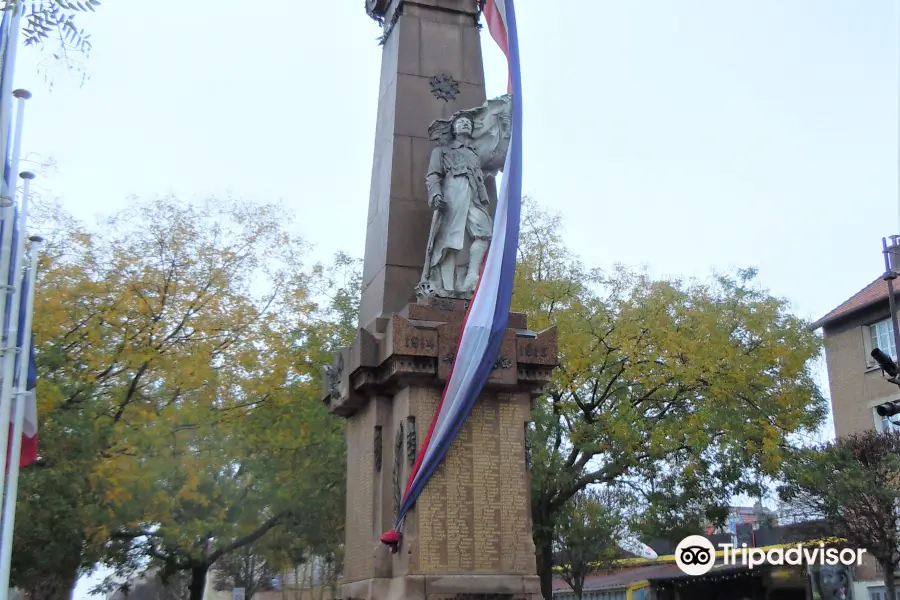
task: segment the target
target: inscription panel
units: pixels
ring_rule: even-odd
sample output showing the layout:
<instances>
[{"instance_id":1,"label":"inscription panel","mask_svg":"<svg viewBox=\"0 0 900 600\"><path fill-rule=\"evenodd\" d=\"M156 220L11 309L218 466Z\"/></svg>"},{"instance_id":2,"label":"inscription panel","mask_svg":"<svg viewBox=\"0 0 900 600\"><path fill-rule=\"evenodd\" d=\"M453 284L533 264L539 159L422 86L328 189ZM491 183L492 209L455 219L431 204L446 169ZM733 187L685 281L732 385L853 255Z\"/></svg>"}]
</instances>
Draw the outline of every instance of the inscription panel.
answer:
<instances>
[{"instance_id":1,"label":"inscription panel","mask_svg":"<svg viewBox=\"0 0 900 600\"><path fill-rule=\"evenodd\" d=\"M534 561L528 542L529 532L527 505L529 492L524 461L524 422L527 415L525 406L513 403L513 396L480 398L440 467L425 488L417 505L419 538L417 548L416 571L423 574L505 573L510 574L527 574ZM420 396L417 420L430 424L439 399L439 392Z\"/></svg>"},{"instance_id":2,"label":"inscription panel","mask_svg":"<svg viewBox=\"0 0 900 600\"><path fill-rule=\"evenodd\" d=\"M347 436L348 442L348 491L347 495L345 577L347 581L354 581L373 577L374 567L369 549L373 543L374 468L374 441L370 435L374 437L374 406L370 404L365 414L348 422Z\"/></svg>"},{"instance_id":3,"label":"inscription panel","mask_svg":"<svg viewBox=\"0 0 900 600\"><path fill-rule=\"evenodd\" d=\"M500 538L501 528L500 515L500 462L499 457L500 435L499 409L496 403L492 402L479 403L483 418L473 423L472 431L473 444L473 466L472 471L476 476L473 483L473 492L474 524L477 532L474 538L475 571L489 573L501 572L501 551Z\"/></svg>"},{"instance_id":4,"label":"inscription panel","mask_svg":"<svg viewBox=\"0 0 900 600\"><path fill-rule=\"evenodd\" d=\"M501 528L502 570L507 573L525 573L528 566L528 557L527 538L529 534L527 509L528 493L525 483L527 479L524 467L524 454L523 445L525 413L522 407L504 400L510 400L508 396L502 396L498 404L500 427L500 447L499 451Z\"/></svg>"},{"instance_id":5,"label":"inscription panel","mask_svg":"<svg viewBox=\"0 0 900 600\"><path fill-rule=\"evenodd\" d=\"M447 508L446 501L446 469L439 466L421 493L415 508L418 514L418 529L420 533L418 562L420 571L424 573L440 572L447 568L446 525L445 526ZM437 408L441 392L435 391L419 401L418 408L419 419L424 423L430 423Z\"/></svg>"},{"instance_id":6,"label":"inscription panel","mask_svg":"<svg viewBox=\"0 0 900 600\"><path fill-rule=\"evenodd\" d=\"M463 426L445 458L447 506L446 525L447 568L449 573L471 572L475 569L474 556L473 505L473 483L471 431L471 421L474 416L476 420L479 409L475 406L468 422Z\"/></svg>"}]
</instances>

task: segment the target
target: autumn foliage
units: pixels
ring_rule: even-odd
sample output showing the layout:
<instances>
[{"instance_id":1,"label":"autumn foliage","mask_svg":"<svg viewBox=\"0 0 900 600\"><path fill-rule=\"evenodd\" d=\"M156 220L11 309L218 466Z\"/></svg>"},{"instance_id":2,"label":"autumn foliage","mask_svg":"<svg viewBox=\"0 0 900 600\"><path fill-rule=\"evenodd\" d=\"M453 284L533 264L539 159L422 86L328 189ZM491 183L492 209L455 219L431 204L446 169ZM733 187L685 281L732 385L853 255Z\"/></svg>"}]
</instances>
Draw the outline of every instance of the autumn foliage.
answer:
<instances>
[{"instance_id":1,"label":"autumn foliage","mask_svg":"<svg viewBox=\"0 0 900 600\"><path fill-rule=\"evenodd\" d=\"M94 230L52 215L45 217L51 243L41 262L34 321L40 376L41 451L37 466L23 475L20 514L16 551L18 584L27 588L54 578L70 581L98 559L120 568L139 567L152 558L166 571L189 570L193 596L201 591L208 567L218 558L261 537L273 528L306 519L336 522L323 512L341 510L343 487L343 440L341 423L328 415L318 398L320 368L347 334L348 313L355 314L354 262L340 256L331 268L305 264L305 243L292 235L282 207L216 200L195 207L169 198L139 203ZM65 559L55 564L42 559L49 551ZM332 533L336 546L341 536L340 525Z\"/></svg>"},{"instance_id":2,"label":"autumn foliage","mask_svg":"<svg viewBox=\"0 0 900 600\"><path fill-rule=\"evenodd\" d=\"M586 267L565 245L560 220L529 201L524 211L512 309L527 313L530 329L558 327L561 364L544 396L535 404L531 443L534 458L532 504L535 543L544 596L550 598L553 539L564 507L580 491L593 484L627 484L638 493L639 506L652 520L676 521L685 507L727 502L735 492L754 492L761 477L777 474L793 434L818 428L826 412L826 402L814 383L810 362L819 355L820 341L803 320L791 314L787 301L771 295L755 283L751 269L705 282L654 278L646 273L620 267L607 272Z\"/></svg>"}]
</instances>

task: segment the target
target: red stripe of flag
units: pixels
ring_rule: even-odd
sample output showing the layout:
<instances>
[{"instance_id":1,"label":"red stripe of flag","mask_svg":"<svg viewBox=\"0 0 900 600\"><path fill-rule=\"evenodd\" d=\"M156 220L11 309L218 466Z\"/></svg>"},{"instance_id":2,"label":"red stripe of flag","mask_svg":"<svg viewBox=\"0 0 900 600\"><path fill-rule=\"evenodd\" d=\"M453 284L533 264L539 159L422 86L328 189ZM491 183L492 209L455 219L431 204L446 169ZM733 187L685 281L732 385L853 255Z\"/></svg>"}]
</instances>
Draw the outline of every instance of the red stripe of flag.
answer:
<instances>
[{"instance_id":1,"label":"red stripe of flag","mask_svg":"<svg viewBox=\"0 0 900 600\"><path fill-rule=\"evenodd\" d=\"M493 38L509 61L509 47L507 26L497 2L502 2L506 0L487 0L484 10L485 19L490 33ZM509 75L508 82L508 93L512 93L512 84L511 75Z\"/></svg>"}]
</instances>

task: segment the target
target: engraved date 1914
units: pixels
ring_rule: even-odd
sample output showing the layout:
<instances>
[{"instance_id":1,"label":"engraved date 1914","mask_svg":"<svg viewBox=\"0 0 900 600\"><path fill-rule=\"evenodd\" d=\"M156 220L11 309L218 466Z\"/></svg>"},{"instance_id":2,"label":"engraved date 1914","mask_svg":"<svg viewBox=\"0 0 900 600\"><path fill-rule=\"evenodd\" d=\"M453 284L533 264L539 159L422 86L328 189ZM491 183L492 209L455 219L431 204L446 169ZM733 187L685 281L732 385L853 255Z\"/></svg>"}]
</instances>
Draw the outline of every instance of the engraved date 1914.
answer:
<instances>
[{"instance_id":1,"label":"engraved date 1914","mask_svg":"<svg viewBox=\"0 0 900 600\"><path fill-rule=\"evenodd\" d=\"M405 338L405 348L415 349L434 350L436 346L435 337L423 335L407 335Z\"/></svg>"}]
</instances>

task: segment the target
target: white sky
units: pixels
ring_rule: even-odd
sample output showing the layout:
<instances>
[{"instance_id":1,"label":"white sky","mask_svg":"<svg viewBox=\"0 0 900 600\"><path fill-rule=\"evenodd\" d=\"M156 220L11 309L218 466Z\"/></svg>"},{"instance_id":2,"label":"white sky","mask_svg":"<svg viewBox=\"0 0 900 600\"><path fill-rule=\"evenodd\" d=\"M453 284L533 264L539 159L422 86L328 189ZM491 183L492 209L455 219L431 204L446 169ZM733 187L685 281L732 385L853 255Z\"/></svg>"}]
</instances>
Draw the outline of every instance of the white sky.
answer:
<instances>
[{"instance_id":1,"label":"white sky","mask_svg":"<svg viewBox=\"0 0 900 600\"><path fill-rule=\"evenodd\" d=\"M898 230L898 16L894 2L827 0L645 0L638 2L567 0L565 10L551 10L547 1L519 0L518 7L524 88L524 190L563 215L568 243L591 265L648 265L658 275L706 276L714 269L756 265L764 283L805 317L818 318L882 273L880 238ZM85 219L126 206L129 196L172 192L185 200L223 192L266 201L280 199L299 214L302 229L322 260L338 249L362 256L373 146L380 55L378 26L365 15L361 0L318 3L274 0L258 5L232 0L194 0L165 11L160 3L109 1L80 22L92 35L94 54L84 63L91 78L80 88L78 79L55 70L53 93L37 70L38 51L20 50L15 85L33 91L26 118L24 150L58 162L58 172L39 181L72 212ZM485 32L483 36L489 96L506 91L504 60Z\"/></svg>"}]
</instances>

